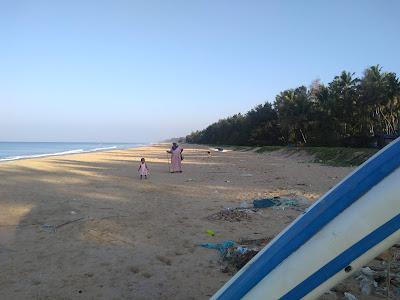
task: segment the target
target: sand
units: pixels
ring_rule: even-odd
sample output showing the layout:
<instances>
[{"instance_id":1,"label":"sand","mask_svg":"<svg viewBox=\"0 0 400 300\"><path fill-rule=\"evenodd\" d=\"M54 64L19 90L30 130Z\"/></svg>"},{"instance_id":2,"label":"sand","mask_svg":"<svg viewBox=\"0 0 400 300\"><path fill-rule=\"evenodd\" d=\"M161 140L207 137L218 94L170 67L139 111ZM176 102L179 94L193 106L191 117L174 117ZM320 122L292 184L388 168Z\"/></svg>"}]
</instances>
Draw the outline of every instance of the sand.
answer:
<instances>
[{"instance_id":1,"label":"sand","mask_svg":"<svg viewBox=\"0 0 400 300\"><path fill-rule=\"evenodd\" d=\"M247 220L232 222L217 220L211 221L206 218L226 207L238 207L242 201L267 196L291 195L302 196L314 201L353 169L349 168L324 166L309 162L310 157L290 156L279 151L265 154L234 151L221 153L213 152L209 158L204 146L185 145L184 173L171 175L168 171L168 157L165 151L170 146L161 144L142 148L42 158L0 163L0 299L207 299L229 279L230 275L221 272L217 251L199 247L199 243L232 240L273 237L302 212L289 208L284 210L264 209ZM150 169L150 179L140 181L137 171L140 157L145 157ZM215 237L205 233L208 228L216 232Z\"/></svg>"}]
</instances>

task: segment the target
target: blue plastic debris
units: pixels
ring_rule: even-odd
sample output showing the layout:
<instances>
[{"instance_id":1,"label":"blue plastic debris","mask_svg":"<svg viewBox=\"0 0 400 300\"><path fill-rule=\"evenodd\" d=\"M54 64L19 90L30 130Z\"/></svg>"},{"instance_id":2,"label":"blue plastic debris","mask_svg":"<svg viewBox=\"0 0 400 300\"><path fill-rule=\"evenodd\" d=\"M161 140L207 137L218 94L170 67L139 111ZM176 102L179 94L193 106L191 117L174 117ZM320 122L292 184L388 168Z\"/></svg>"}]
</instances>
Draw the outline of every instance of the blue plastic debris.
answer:
<instances>
[{"instance_id":1,"label":"blue plastic debris","mask_svg":"<svg viewBox=\"0 0 400 300\"><path fill-rule=\"evenodd\" d=\"M273 198L266 198L253 200L253 204L254 208L260 208L275 207L284 209L285 207L289 207L298 206L298 202L296 199L290 198L279 197L275 197Z\"/></svg>"},{"instance_id":2,"label":"blue plastic debris","mask_svg":"<svg viewBox=\"0 0 400 300\"><path fill-rule=\"evenodd\" d=\"M264 208L268 207L277 206L281 204L281 203L278 199L270 198L266 198L262 199L259 199L253 200L253 204L254 208Z\"/></svg>"},{"instance_id":3,"label":"blue plastic debris","mask_svg":"<svg viewBox=\"0 0 400 300\"><path fill-rule=\"evenodd\" d=\"M214 249L218 250L221 254L224 254L228 248L235 246L237 244L233 241L229 240L221 243L204 243L199 246L210 249Z\"/></svg>"}]
</instances>

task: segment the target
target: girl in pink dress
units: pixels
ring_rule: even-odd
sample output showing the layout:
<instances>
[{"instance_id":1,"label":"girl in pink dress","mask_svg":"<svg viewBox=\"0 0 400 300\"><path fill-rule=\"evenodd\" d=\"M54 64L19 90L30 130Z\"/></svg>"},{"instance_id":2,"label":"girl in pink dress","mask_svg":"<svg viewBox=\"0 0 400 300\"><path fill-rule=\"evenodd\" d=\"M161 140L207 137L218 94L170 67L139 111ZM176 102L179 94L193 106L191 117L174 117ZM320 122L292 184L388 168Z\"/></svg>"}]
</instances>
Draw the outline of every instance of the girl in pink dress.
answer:
<instances>
[{"instance_id":1,"label":"girl in pink dress","mask_svg":"<svg viewBox=\"0 0 400 300\"><path fill-rule=\"evenodd\" d=\"M170 172L173 173L181 173L182 171L181 161L183 160L182 151L183 153L183 148L178 145L177 143L173 143L173 144L170 150L168 151L167 152L171 154L171 161Z\"/></svg>"},{"instance_id":2,"label":"girl in pink dress","mask_svg":"<svg viewBox=\"0 0 400 300\"><path fill-rule=\"evenodd\" d=\"M141 158L141 160L138 171L140 175L140 179L143 179L143 175L146 180L149 173L149 167L148 169L147 165L145 161L145 158Z\"/></svg>"}]
</instances>

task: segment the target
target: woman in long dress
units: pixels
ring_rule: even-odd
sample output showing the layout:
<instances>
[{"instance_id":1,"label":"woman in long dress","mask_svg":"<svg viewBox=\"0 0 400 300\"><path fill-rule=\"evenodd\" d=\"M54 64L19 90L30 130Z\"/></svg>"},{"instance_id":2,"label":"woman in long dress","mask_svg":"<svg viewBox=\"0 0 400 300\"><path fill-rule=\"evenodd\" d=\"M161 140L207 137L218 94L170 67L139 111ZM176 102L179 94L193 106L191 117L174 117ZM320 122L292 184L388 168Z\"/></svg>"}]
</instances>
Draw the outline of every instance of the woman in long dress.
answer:
<instances>
[{"instance_id":1,"label":"woman in long dress","mask_svg":"<svg viewBox=\"0 0 400 300\"><path fill-rule=\"evenodd\" d=\"M173 173L181 173L182 171L182 165L181 160L182 162L182 156L183 148L178 145L177 143L173 143L173 144L170 150L168 151L167 152L171 154L171 159L170 172Z\"/></svg>"}]
</instances>

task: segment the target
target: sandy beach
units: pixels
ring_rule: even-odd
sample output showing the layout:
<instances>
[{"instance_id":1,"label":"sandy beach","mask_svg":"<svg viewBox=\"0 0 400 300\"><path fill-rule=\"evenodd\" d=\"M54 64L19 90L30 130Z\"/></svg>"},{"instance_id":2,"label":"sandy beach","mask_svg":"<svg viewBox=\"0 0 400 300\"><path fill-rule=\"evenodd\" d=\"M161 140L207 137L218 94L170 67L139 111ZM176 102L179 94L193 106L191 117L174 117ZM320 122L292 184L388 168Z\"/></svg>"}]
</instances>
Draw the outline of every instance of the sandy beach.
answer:
<instances>
[{"instance_id":1,"label":"sandy beach","mask_svg":"<svg viewBox=\"0 0 400 300\"><path fill-rule=\"evenodd\" d=\"M295 209L264 209L239 223L206 218L228 207L238 207L243 201L268 196L287 196L306 197L312 203L350 172L352 168L324 166L310 162L310 157L289 155L280 151L262 154L248 151L213 152L210 158L207 154L208 147L185 145L184 173L170 175L168 168L167 144L139 148L15 161L0 164L0 299L207 299L232 276L220 271L218 252L200 247L201 243L229 240L272 238L295 219L302 212ZM150 179L140 181L137 171L140 157L145 157L150 169ZM207 235L206 230L214 230L215 236Z\"/></svg>"}]
</instances>

